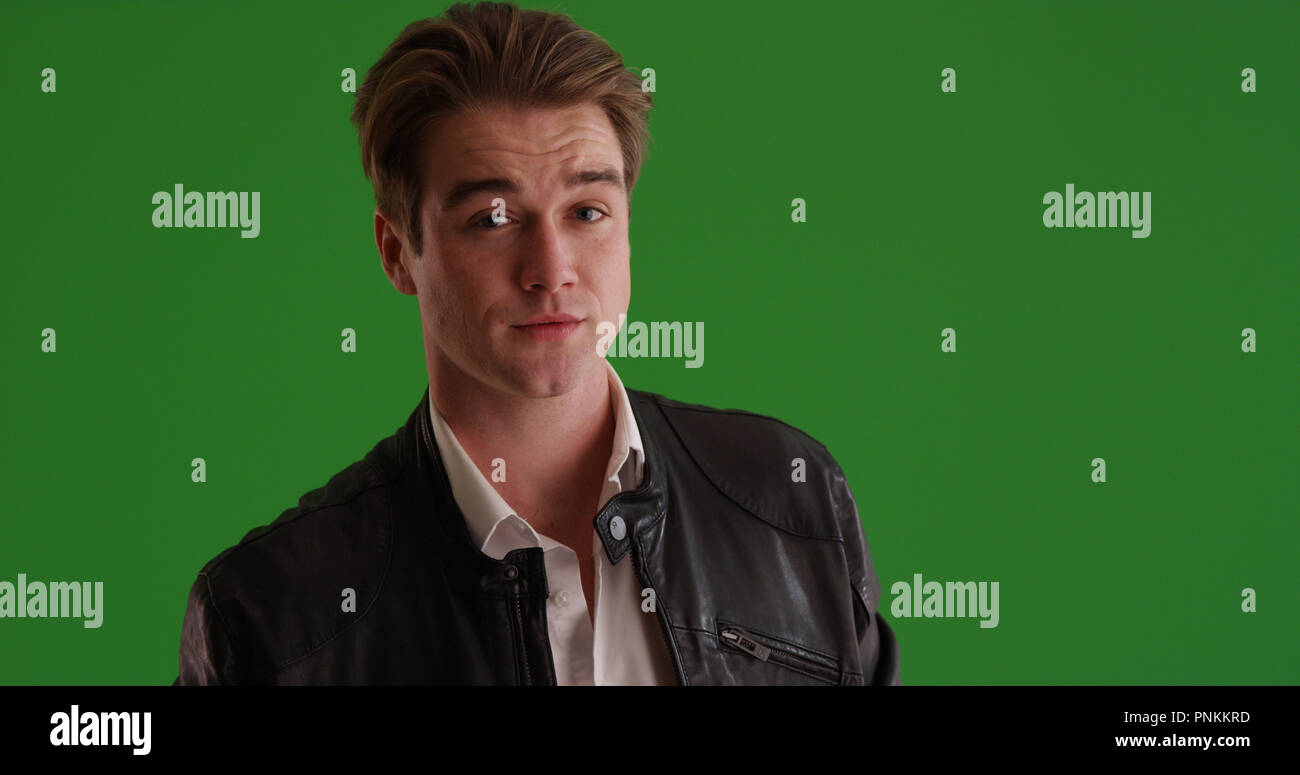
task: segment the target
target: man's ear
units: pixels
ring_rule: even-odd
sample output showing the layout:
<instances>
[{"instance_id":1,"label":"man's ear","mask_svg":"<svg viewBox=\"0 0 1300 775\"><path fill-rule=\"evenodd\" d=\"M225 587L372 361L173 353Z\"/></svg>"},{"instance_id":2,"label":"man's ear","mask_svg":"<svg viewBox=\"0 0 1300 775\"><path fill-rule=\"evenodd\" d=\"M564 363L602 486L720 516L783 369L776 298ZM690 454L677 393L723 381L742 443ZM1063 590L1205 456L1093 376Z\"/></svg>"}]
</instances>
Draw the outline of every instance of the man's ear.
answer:
<instances>
[{"instance_id":1,"label":"man's ear","mask_svg":"<svg viewBox=\"0 0 1300 775\"><path fill-rule=\"evenodd\" d=\"M400 234L396 223L390 219L377 207L374 216L375 239L381 258L383 270L398 292L409 295L417 295L415 284L408 271L404 257L409 255L405 240Z\"/></svg>"}]
</instances>

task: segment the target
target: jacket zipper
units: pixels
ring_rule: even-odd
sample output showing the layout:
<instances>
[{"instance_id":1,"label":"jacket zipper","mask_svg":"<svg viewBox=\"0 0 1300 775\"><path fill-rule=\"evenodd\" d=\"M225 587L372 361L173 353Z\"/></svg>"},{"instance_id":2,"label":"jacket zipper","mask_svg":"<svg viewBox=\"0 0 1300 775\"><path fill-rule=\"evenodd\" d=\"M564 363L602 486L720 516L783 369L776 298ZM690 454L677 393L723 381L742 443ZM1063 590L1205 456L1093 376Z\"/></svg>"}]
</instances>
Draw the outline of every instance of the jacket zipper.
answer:
<instances>
[{"instance_id":1,"label":"jacket zipper","mask_svg":"<svg viewBox=\"0 0 1300 775\"><path fill-rule=\"evenodd\" d=\"M515 602L515 608L520 661L523 667L524 675L524 685L532 685L532 680L527 651L527 644L525 640L525 633L524 620L522 612L522 605L520 599L516 597Z\"/></svg>"},{"instance_id":2,"label":"jacket zipper","mask_svg":"<svg viewBox=\"0 0 1300 775\"><path fill-rule=\"evenodd\" d=\"M679 682L685 686L685 674L681 664L681 660L671 636L669 626L666 620L667 614L659 607L658 595L638 560L639 554L639 544L633 537L630 541L629 557L632 562L634 570L646 588L650 589L655 603L656 616L667 647L668 652Z\"/></svg>"},{"instance_id":3,"label":"jacket zipper","mask_svg":"<svg viewBox=\"0 0 1300 775\"><path fill-rule=\"evenodd\" d=\"M788 649L776 645L770 646L761 643L745 631L735 626L725 625L720 631L719 636L721 641L764 662L772 662L784 665L832 682L839 682L838 668L811 659Z\"/></svg>"},{"instance_id":4,"label":"jacket zipper","mask_svg":"<svg viewBox=\"0 0 1300 775\"><path fill-rule=\"evenodd\" d=\"M742 631L735 628L725 627L720 634L723 640L729 644L752 655L764 662L768 661L771 653L770 649L754 641Z\"/></svg>"}]
</instances>

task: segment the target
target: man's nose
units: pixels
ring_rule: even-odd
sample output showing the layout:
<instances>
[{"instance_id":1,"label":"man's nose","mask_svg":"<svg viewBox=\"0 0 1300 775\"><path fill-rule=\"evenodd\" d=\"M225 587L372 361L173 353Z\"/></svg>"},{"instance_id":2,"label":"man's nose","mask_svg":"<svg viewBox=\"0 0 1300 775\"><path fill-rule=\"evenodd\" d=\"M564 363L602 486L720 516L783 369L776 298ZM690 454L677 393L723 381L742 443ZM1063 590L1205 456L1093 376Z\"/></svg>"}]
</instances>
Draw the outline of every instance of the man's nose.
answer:
<instances>
[{"instance_id":1,"label":"man's nose","mask_svg":"<svg viewBox=\"0 0 1300 775\"><path fill-rule=\"evenodd\" d=\"M525 239L519 243L519 279L522 289L530 292L539 290L554 292L567 285L575 285L578 279L573 251L563 231L563 226L548 219L537 219L527 226Z\"/></svg>"}]
</instances>

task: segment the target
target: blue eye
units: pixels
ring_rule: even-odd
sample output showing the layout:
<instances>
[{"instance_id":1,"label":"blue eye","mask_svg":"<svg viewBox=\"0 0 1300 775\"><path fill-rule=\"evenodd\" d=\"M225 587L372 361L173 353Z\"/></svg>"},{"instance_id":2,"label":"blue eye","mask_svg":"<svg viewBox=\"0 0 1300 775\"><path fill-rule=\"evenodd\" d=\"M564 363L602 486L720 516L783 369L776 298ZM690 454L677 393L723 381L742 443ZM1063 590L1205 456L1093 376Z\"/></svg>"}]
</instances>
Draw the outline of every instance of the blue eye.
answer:
<instances>
[{"instance_id":1,"label":"blue eye","mask_svg":"<svg viewBox=\"0 0 1300 775\"><path fill-rule=\"evenodd\" d=\"M490 225L484 227L488 230L494 230L497 226L508 222L508 216L503 216L504 220L499 224L494 221L492 212L476 221L474 225L482 227L485 223Z\"/></svg>"},{"instance_id":2,"label":"blue eye","mask_svg":"<svg viewBox=\"0 0 1300 775\"><path fill-rule=\"evenodd\" d=\"M485 230L494 230L499 226L509 222L509 216L503 216L503 220L499 223L493 221L492 212L471 223L474 227L481 228ZM587 223L594 223L606 217L604 213L592 206L586 206L577 208L577 213L585 210L592 211L596 217L586 218L579 218L580 221Z\"/></svg>"}]
</instances>

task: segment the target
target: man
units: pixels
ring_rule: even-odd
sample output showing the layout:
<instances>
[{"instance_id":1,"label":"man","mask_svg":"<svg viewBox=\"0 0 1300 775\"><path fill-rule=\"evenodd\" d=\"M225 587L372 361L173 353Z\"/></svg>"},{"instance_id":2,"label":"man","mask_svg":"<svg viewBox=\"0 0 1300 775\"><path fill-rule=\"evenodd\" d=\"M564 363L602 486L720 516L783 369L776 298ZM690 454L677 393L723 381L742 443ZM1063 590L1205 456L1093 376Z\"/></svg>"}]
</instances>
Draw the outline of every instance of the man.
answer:
<instances>
[{"instance_id":1,"label":"man","mask_svg":"<svg viewBox=\"0 0 1300 775\"><path fill-rule=\"evenodd\" d=\"M408 26L367 75L353 108L367 174L376 190L375 235L384 270L397 291L419 299L429 387L403 427L297 505L206 564L191 591L183 629L178 683L900 684L896 638L877 611L882 595L851 493L840 467L819 442L773 418L682 403L625 387L604 357L603 337L629 308L629 199L644 155L649 97L605 42L562 15L482 3Z\"/></svg>"}]
</instances>

